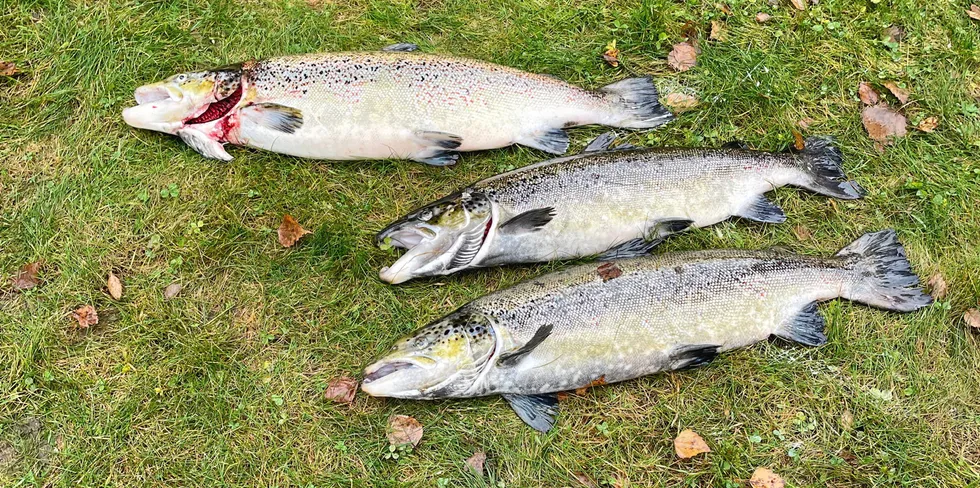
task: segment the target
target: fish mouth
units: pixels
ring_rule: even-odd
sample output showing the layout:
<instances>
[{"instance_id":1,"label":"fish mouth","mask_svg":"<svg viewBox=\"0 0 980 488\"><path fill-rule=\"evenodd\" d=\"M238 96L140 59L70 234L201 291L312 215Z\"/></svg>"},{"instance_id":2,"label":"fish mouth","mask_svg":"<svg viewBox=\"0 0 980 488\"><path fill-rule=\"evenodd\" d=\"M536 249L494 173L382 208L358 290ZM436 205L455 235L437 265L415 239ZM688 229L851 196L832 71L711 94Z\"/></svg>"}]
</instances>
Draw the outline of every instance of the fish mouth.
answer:
<instances>
[{"instance_id":1,"label":"fish mouth","mask_svg":"<svg viewBox=\"0 0 980 488\"><path fill-rule=\"evenodd\" d=\"M396 361L387 363L372 371L366 373L362 382L365 385L385 377L398 371L418 367L414 363L403 361Z\"/></svg>"},{"instance_id":2,"label":"fish mouth","mask_svg":"<svg viewBox=\"0 0 980 488\"><path fill-rule=\"evenodd\" d=\"M171 89L163 85L148 85L137 88L134 94L137 105L143 105L149 103L166 100L179 101L183 99L183 94L177 89Z\"/></svg>"},{"instance_id":3,"label":"fish mouth","mask_svg":"<svg viewBox=\"0 0 980 488\"><path fill-rule=\"evenodd\" d=\"M382 241L388 240L391 246L406 249L405 253L389 267L381 268L379 275L380 279L390 284L399 284L418 277L445 274L469 266L485 245L494 220L490 217L484 226L452 235L445 231L434 231L426 227L411 227L399 229L388 233L380 232L379 237L384 236Z\"/></svg>"}]
</instances>

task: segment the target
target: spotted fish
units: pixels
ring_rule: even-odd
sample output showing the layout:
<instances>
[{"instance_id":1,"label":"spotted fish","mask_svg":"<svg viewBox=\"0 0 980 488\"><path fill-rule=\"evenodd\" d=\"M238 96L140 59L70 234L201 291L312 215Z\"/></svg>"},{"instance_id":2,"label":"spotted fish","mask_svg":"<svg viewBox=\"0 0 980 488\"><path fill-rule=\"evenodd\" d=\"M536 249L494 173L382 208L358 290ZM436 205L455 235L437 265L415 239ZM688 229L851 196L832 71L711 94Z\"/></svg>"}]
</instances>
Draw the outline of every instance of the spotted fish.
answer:
<instances>
[{"instance_id":1,"label":"spotted fish","mask_svg":"<svg viewBox=\"0 0 980 488\"><path fill-rule=\"evenodd\" d=\"M747 346L773 336L815 347L826 342L824 321L816 304L840 297L883 309L906 312L929 305L931 298L922 292L894 230L886 230L862 236L831 258L809 257L783 253L724 250L687 252L577 266L532 280L470 302L449 315L396 342L387 356L366 368L362 389L370 395L414 399L459 398L501 394L525 422L542 432L551 428L558 409L554 393L600 383L613 383L664 371L677 370L705 364L721 352Z\"/></svg>"},{"instance_id":2,"label":"spotted fish","mask_svg":"<svg viewBox=\"0 0 980 488\"><path fill-rule=\"evenodd\" d=\"M206 157L230 161L233 157L223 148L227 142L307 158L342 160L390 158L409 159L435 165L453 165L460 151L484 150L518 144L562 155L569 145L565 128L594 124L635 129L657 127L673 118L658 102L657 92L650 77L624 79L591 92L548 76L528 73L482 61L412 52L417 46L401 43L380 52L327 53L279 57L210 70L178 74L159 82L139 87L134 94L138 105L124 110L123 117L131 126L178 135L190 146Z\"/></svg>"},{"instance_id":3,"label":"spotted fish","mask_svg":"<svg viewBox=\"0 0 980 488\"><path fill-rule=\"evenodd\" d=\"M847 179L841 168L842 154L829 138L811 137L801 153L768 153L736 147L717 149L681 149L610 147L615 137L610 132L597 138L579 155L549 160L476 182L453 194L411 212L377 234L377 242L408 250L394 264L381 270L381 279L393 284L424 276L443 275L470 268L596 256L607 259L643 255L668 235L687 228L709 226L736 215L757 222L780 223L786 218L781 209L764 197L764 193L784 185L799 186L823 195L844 199L860 198L863 189L856 183Z\"/></svg>"}]
</instances>

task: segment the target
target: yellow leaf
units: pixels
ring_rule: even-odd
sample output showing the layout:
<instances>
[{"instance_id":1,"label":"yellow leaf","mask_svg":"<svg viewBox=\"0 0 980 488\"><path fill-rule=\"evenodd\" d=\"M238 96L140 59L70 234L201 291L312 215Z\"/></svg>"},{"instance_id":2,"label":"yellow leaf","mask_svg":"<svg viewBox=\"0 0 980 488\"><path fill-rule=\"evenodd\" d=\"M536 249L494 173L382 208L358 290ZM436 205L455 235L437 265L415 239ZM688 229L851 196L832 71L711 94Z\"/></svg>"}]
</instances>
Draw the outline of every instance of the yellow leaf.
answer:
<instances>
[{"instance_id":1,"label":"yellow leaf","mask_svg":"<svg viewBox=\"0 0 980 488\"><path fill-rule=\"evenodd\" d=\"M785 488L785 483L781 477L767 468L759 467L754 472L750 480L750 485L754 488Z\"/></svg>"},{"instance_id":2,"label":"yellow leaf","mask_svg":"<svg viewBox=\"0 0 980 488\"><path fill-rule=\"evenodd\" d=\"M122 296L123 290L122 284L120 280L114 273L110 272L108 276L107 285L110 296L115 300L120 300Z\"/></svg>"},{"instance_id":3,"label":"yellow leaf","mask_svg":"<svg viewBox=\"0 0 980 488\"><path fill-rule=\"evenodd\" d=\"M675 452L680 459L689 459L701 453L711 452L711 450L701 436L688 428L678 434L674 441Z\"/></svg>"}]
</instances>

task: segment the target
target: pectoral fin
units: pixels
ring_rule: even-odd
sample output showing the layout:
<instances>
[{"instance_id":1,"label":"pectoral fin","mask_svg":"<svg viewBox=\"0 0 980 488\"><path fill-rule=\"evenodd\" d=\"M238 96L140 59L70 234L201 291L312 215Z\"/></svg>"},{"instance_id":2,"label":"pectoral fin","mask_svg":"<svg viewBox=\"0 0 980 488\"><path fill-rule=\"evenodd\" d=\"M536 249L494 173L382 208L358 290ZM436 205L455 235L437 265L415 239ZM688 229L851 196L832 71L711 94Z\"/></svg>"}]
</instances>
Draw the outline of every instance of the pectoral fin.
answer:
<instances>
[{"instance_id":1,"label":"pectoral fin","mask_svg":"<svg viewBox=\"0 0 980 488\"><path fill-rule=\"evenodd\" d=\"M500 231L510 233L517 234L535 231L548 224L555 217L555 209L552 207L544 207L524 212L508 220L499 227Z\"/></svg>"},{"instance_id":2,"label":"pectoral fin","mask_svg":"<svg viewBox=\"0 0 980 488\"><path fill-rule=\"evenodd\" d=\"M230 161L234 158L224 150L223 143L220 142L201 131L191 128L185 128L177 131L177 135L189 146L205 157L225 161Z\"/></svg>"},{"instance_id":3,"label":"pectoral fin","mask_svg":"<svg viewBox=\"0 0 980 488\"><path fill-rule=\"evenodd\" d=\"M528 342L518 349L510 352L505 352L500 355L497 361L497 366L505 368L514 366L520 362L525 356L531 352L550 336L553 330L553 326L549 324L539 328Z\"/></svg>"},{"instance_id":4,"label":"pectoral fin","mask_svg":"<svg viewBox=\"0 0 980 488\"><path fill-rule=\"evenodd\" d=\"M290 107L274 103L259 103L243 107L239 113L240 118L258 126L288 134L295 133L303 124L303 115L300 110Z\"/></svg>"},{"instance_id":5,"label":"pectoral fin","mask_svg":"<svg viewBox=\"0 0 980 488\"><path fill-rule=\"evenodd\" d=\"M555 417L558 413L558 403L557 396L553 394L531 395L525 395L503 394L503 398L508 401L510 405L520 418L527 424L533 428L541 432L547 432L552 428L555 422Z\"/></svg>"}]
</instances>

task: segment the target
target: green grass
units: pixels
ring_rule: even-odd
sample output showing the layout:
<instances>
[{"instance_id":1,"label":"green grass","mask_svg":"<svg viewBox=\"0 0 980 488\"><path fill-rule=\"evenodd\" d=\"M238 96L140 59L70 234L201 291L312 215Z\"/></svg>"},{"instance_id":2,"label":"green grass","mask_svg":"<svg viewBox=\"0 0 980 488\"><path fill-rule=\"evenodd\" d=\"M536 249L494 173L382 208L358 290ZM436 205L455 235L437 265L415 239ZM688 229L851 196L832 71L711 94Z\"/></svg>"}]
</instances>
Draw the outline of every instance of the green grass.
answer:
<instances>
[{"instance_id":1,"label":"green grass","mask_svg":"<svg viewBox=\"0 0 980 488\"><path fill-rule=\"evenodd\" d=\"M960 318L980 297L980 207L979 24L966 18L963 2L823 0L804 13L758 0L732 0L725 41L702 41L698 67L679 75L664 60L688 21L702 30L723 16L713 1L512 1L322 2L313 8L304 1L11 1L0 4L0 59L17 63L25 74L0 80L0 274L5 280L27 261L44 260L43 286L21 293L0 293L0 486L575 486L574 473L583 472L602 483L637 486L744 486L756 466L769 466L797 486L980 486L980 340ZM564 402L556 430L545 436L531 431L498 398L431 402L381 400L359 395L351 407L326 402L321 395L329 380L343 374L355 375L396 338L482 294L562 266L558 264L483 270L394 288L379 282L376 271L396 256L371 245L372 233L410 208L478 179L546 156L522 147L466 155L457 167L442 169L401 161L319 163L237 148L230 164L204 160L174 137L131 129L120 118L136 86L182 71L277 54L378 48L396 42L417 42L427 51L480 58L596 87L634 73L652 73L664 89L694 92L704 103L665 128L629 137L637 145L711 146L739 138L760 149L785 149L798 119L812 118L807 134L835 134L845 152L847 171L870 191L865 200L843 203L788 189L774 195L790 218L783 226L733 221L673 238L660 251L700 248L781 246L814 255L830 254L866 231L896 227L920 275L944 274L951 290L948 298L921 312L901 316L839 301L820 307L828 321L829 345L811 350L772 342L726 355L705 368L603 387ZM932 135L916 131L882 153L876 150L861 126L857 84L903 81L913 94L904 112L914 121L935 114L942 124ZM385 421L394 413L416 416L427 428L421 445L396 461L386 459ZM675 458L670 441L685 427L705 437L714 452L684 463ZM291 250L279 247L274 230L285 212L316 232ZM71 327L70 310L93 303L103 321L83 333ZM478 449L489 453L486 479L465 472L463 461ZM613 38L622 50L623 68L608 68L598 57ZM125 297L117 303L103 289L110 269L124 279ZM881 43L881 30L892 24L902 25L908 36L896 47ZM599 129L574 129L573 145L582 147ZM185 286L178 298L164 301L161 291L175 280ZM793 227L807 227L813 238L800 241ZM174 183L180 193L163 199L160 190ZM774 15L766 25L753 20L760 10Z\"/></svg>"}]
</instances>

